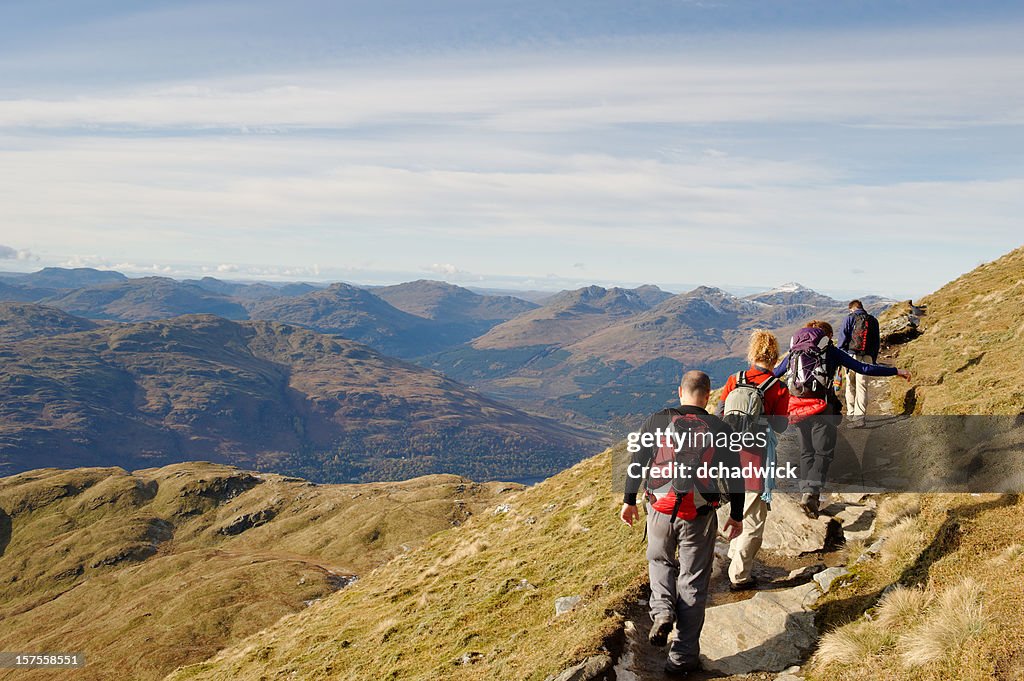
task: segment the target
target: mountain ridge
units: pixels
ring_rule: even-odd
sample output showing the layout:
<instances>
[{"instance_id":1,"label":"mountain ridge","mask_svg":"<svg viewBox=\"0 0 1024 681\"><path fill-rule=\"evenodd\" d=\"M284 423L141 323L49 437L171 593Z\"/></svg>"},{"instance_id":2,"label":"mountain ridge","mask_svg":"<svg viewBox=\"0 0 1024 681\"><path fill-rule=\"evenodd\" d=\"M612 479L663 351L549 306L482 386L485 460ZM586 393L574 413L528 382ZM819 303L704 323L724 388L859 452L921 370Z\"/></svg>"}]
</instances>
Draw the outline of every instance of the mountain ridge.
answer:
<instances>
[{"instance_id":1,"label":"mountain ridge","mask_svg":"<svg viewBox=\"0 0 1024 681\"><path fill-rule=\"evenodd\" d=\"M199 458L246 466L290 471L317 480L351 481L366 478L405 478L432 472L472 472L477 478L535 476L578 459L589 447L598 447L593 435L501 404L437 373L387 357L365 345L276 322L232 321L209 315L189 315L168 320L99 326L90 330L0 344L0 463L5 474L37 467L43 451L49 464L69 467L113 463L129 469ZM406 450L422 452L413 458Z\"/></svg>"}]
</instances>

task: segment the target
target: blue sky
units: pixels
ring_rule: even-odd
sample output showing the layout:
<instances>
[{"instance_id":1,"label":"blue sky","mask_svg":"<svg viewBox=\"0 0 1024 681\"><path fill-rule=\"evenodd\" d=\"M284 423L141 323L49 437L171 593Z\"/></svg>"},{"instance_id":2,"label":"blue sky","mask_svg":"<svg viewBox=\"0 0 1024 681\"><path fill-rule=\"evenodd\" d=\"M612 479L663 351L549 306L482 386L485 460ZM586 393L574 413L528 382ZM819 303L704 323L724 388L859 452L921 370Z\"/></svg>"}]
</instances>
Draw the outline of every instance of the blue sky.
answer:
<instances>
[{"instance_id":1,"label":"blue sky","mask_svg":"<svg viewBox=\"0 0 1024 681\"><path fill-rule=\"evenodd\" d=\"M793 279L822 290L919 295L1023 243L1024 139L1024 11L1019 3L666 0L509 1L167 2L7 1L0 8L0 141L0 270L27 270L43 265L90 265L140 274L386 282L431 276L469 285L538 288L652 282L672 289L694 284L766 286Z\"/></svg>"}]
</instances>

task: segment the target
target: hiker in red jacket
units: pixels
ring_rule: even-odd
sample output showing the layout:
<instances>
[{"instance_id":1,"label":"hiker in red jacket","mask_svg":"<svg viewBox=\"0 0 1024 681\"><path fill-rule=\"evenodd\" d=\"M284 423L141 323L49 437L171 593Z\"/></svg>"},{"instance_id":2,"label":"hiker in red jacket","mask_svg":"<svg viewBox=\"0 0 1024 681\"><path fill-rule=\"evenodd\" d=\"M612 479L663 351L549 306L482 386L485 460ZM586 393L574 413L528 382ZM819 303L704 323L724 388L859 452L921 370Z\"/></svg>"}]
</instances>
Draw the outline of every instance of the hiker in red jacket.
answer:
<instances>
[{"instance_id":1,"label":"hiker in red jacket","mask_svg":"<svg viewBox=\"0 0 1024 681\"><path fill-rule=\"evenodd\" d=\"M844 367L859 374L874 376L899 376L908 381L912 378L909 372L895 367L862 363L832 344L833 328L827 321L813 320L793 336L789 352L773 373L777 377L788 373L790 419L799 429L801 449L800 483L802 495L800 505L807 516L817 518L819 513L820 497L837 444L837 430L841 416L842 405L834 391L834 378L839 368Z\"/></svg>"},{"instance_id":2,"label":"hiker in red jacket","mask_svg":"<svg viewBox=\"0 0 1024 681\"><path fill-rule=\"evenodd\" d=\"M722 391L718 407L718 414L735 429L766 433L769 428L779 434L788 428L789 393L784 383L771 373L780 358L777 338L769 331L755 330L750 337L747 355L750 367L729 377ZM761 546L765 523L770 506L772 484L766 487L764 477L754 476L745 480L745 496L743 508L743 532L729 543L730 566L728 570L731 591L739 591L754 588L757 582L751 573L755 557ZM740 451L740 465L745 467L749 464L756 468L768 465L767 448L754 446ZM745 394L734 393L738 385Z\"/></svg>"}]
</instances>

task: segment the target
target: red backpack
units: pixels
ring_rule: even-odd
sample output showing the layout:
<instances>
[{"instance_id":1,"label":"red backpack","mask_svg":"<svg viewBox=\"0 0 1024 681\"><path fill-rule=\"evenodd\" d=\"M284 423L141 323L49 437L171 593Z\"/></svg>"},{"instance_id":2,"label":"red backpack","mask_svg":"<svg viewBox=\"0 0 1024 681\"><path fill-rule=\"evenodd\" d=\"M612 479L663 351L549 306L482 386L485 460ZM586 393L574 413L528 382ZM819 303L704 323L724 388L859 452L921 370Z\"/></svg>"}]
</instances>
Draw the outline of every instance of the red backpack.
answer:
<instances>
[{"instance_id":1,"label":"red backpack","mask_svg":"<svg viewBox=\"0 0 1024 681\"><path fill-rule=\"evenodd\" d=\"M695 483L698 479L697 472L702 464L712 462L715 452L715 434L705 420L694 414L673 415L667 432L671 437L666 438L654 453L644 483L645 493L652 505L670 494L675 494L675 503L671 516L675 518L685 498L691 498Z\"/></svg>"}]
</instances>

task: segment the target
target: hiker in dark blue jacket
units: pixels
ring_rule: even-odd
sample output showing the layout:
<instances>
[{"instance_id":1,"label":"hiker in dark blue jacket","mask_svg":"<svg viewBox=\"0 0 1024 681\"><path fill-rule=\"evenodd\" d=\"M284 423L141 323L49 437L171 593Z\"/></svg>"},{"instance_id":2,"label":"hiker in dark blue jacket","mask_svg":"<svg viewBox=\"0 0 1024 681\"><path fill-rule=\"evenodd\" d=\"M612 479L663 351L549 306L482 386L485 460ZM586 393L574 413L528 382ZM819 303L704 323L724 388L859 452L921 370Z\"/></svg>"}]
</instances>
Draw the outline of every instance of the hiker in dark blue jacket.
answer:
<instances>
[{"instance_id":1,"label":"hiker in dark blue jacket","mask_svg":"<svg viewBox=\"0 0 1024 681\"><path fill-rule=\"evenodd\" d=\"M874 376L900 376L909 381L910 373L905 370L858 361L832 344L833 330L829 323L814 319L794 337L794 341L803 333L814 330L810 335L817 333L823 346L824 368L823 372L802 377L814 385L814 390L805 394L790 376L790 417L798 429L801 445L801 507L809 517L816 518L819 511L820 497L836 447L838 422L842 406L834 391L834 378L839 368L843 367L859 374ZM790 368L791 351L773 372L777 376L782 377Z\"/></svg>"},{"instance_id":2,"label":"hiker in dark blue jacket","mask_svg":"<svg viewBox=\"0 0 1024 681\"><path fill-rule=\"evenodd\" d=\"M837 347L862 363L875 364L880 348L880 338L878 320L864 309L860 300L852 300L848 307L850 313L845 320L838 338ZM868 400L868 382L862 373L848 372L846 383L846 413L849 427L861 427L864 423Z\"/></svg>"}]
</instances>

